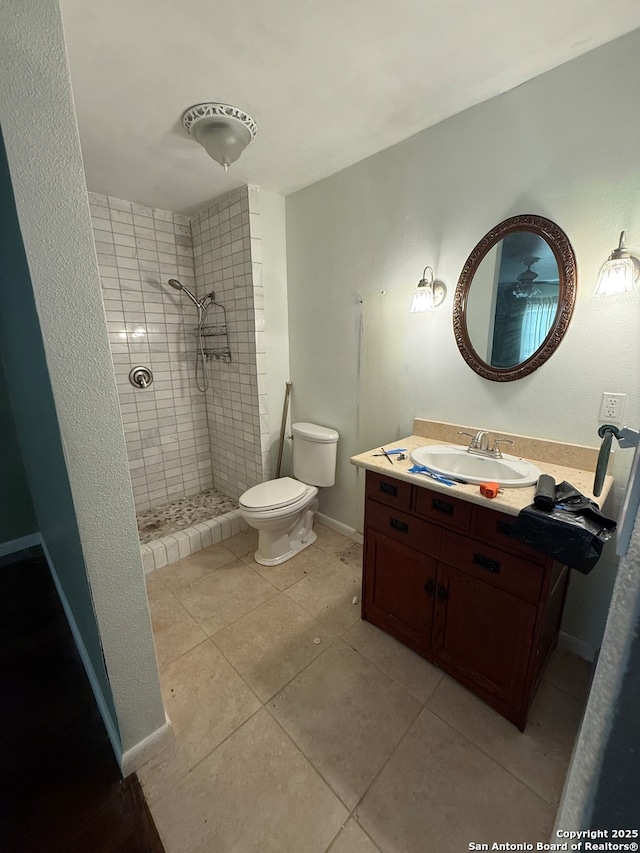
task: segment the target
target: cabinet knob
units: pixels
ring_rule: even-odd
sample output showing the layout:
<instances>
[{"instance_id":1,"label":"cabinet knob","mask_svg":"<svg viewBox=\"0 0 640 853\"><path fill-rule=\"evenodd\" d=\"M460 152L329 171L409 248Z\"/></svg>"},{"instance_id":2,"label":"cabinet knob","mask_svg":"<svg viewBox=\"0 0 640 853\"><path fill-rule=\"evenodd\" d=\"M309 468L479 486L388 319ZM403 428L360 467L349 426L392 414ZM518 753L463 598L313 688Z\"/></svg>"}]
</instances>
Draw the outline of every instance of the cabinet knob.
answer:
<instances>
[{"instance_id":1,"label":"cabinet knob","mask_svg":"<svg viewBox=\"0 0 640 853\"><path fill-rule=\"evenodd\" d=\"M438 598L442 601L447 600L448 596L448 589L444 585L440 584L437 591Z\"/></svg>"}]
</instances>

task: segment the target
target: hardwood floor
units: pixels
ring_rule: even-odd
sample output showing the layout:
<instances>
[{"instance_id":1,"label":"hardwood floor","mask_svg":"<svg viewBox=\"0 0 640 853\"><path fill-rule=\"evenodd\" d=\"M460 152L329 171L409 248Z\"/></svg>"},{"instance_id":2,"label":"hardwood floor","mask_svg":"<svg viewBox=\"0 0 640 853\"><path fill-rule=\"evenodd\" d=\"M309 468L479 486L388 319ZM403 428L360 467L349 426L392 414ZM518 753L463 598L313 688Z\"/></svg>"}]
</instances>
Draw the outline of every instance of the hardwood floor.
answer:
<instances>
[{"instance_id":1,"label":"hardwood floor","mask_svg":"<svg viewBox=\"0 0 640 853\"><path fill-rule=\"evenodd\" d=\"M35 549L9 562L7 557L0 564L0 682L3 688L0 703L0 772L3 787L0 821L0 850L4 853L135 853L163 853L162 845L135 774L123 780L44 557Z\"/></svg>"}]
</instances>

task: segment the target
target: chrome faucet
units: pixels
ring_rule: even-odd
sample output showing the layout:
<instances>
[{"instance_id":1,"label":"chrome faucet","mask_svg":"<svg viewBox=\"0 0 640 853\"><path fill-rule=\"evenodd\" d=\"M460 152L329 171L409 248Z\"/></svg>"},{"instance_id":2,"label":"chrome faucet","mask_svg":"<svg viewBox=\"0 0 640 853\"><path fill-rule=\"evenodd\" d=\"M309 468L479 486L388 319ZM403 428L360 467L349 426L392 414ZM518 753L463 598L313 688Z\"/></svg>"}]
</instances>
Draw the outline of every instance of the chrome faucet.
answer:
<instances>
[{"instance_id":1,"label":"chrome faucet","mask_svg":"<svg viewBox=\"0 0 640 853\"><path fill-rule=\"evenodd\" d=\"M499 445L501 443L505 443L514 444L514 441L506 438L495 438L492 448L489 447L489 432L485 430L479 430L474 433L460 430L459 435L471 436L471 441L467 449L467 453L494 458L502 458L502 454Z\"/></svg>"}]
</instances>

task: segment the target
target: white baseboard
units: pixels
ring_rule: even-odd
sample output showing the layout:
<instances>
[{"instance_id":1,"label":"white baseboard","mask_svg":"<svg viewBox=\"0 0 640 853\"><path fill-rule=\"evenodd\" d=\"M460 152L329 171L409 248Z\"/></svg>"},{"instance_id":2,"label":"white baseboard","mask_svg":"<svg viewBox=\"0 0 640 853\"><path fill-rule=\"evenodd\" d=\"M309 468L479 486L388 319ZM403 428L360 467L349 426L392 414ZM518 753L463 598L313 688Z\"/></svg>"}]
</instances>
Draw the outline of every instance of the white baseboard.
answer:
<instances>
[{"instance_id":1,"label":"white baseboard","mask_svg":"<svg viewBox=\"0 0 640 853\"><path fill-rule=\"evenodd\" d=\"M117 724L113 719L104 697L92 663L68 601L56 572L55 567L44 541L40 537L38 542L42 547L65 614L94 695L116 758L121 765L122 761L122 747Z\"/></svg>"},{"instance_id":2,"label":"white baseboard","mask_svg":"<svg viewBox=\"0 0 640 853\"><path fill-rule=\"evenodd\" d=\"M167 745L174 739L175 735L171 721L165 715L165 723L133 747L125 751L122 756L121 762L121 767L122 773L125 778L132 773L136 771L147 761Z\"/></svg>"},{"instance_id":3,"label":"white baseboard","mask_svg":"<svg viewBox=\"0 0 640 853\"><path fill-rule=\"evenodd\" d=\"M0 543L0 557L10 554L18 552L22 550L42 544L42 539L41 534L38 532L26 536Z\"/></svg>"},{"instance_id":4,"label":"white baseboard","mask_svg":"<svg viewBox=\"0 0 640 853\"><path fill-rule=\"evenodd\" d=\"M592 663L596 659L597 650L587 642L563 631L560 631L559 635L558 646Z\"/></svg>"},{"instance_id":5,"label":"white baseboard","mask_svg":"<svg viewBox=\"0 0 640 853\"><path fill-rule=\"evenodd\" d=\"M318 512L315 517L322 524L361 544L363 543L363 535L359 533L354 529L338 521Z\"/></svg>"}]
</instances>

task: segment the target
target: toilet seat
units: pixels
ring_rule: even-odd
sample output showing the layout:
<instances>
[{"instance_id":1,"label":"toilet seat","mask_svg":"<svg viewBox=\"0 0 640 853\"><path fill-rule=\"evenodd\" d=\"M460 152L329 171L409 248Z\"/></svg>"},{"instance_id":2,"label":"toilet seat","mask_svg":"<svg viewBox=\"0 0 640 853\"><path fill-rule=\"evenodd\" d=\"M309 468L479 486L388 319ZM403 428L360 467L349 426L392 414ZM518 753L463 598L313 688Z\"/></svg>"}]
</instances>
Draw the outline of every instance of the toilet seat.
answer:
<instances>
[{"instance_id":1,"label":"toilet seat","mask_svg":"<svg viewBox=\"0 0 640 853\"><path fill-rule=\"evenodd\" d=\"M304 496L308 488L304 483L288 477L284 477L264 482L249 489L241 495L239 502L240 506L251 511L263 511L281 509L295 503Z\"/></svg>"}]
</instances>

